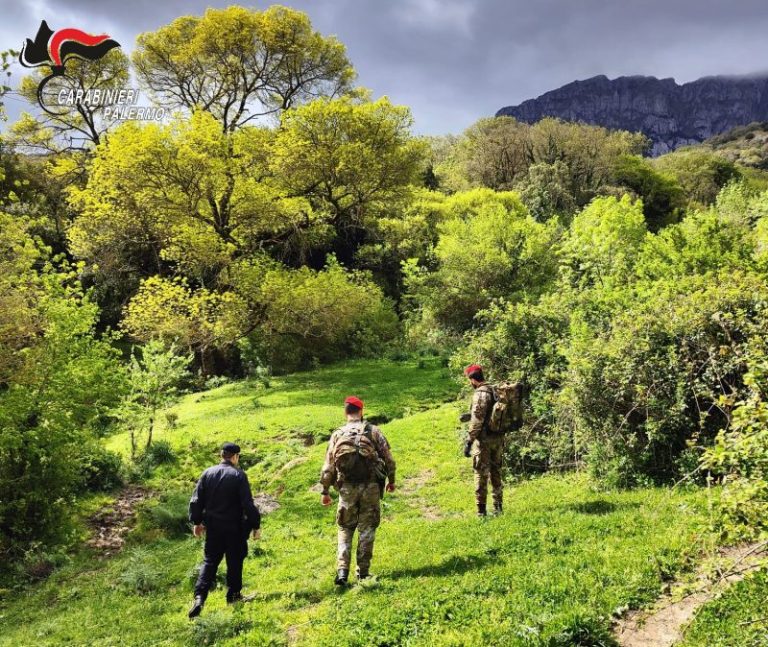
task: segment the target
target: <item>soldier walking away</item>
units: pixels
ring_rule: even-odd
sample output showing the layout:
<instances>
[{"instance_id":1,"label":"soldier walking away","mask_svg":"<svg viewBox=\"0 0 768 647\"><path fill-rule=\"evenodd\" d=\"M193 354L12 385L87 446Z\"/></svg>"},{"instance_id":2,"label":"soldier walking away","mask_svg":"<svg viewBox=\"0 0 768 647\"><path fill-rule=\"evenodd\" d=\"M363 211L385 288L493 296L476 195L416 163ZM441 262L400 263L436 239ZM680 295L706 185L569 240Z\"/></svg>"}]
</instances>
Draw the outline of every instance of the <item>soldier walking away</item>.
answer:
<instances>
[{"instance_id":1,"label":"soldier walking away","mask_svg":"<svg viewBox=\"0 0 768 647\"><path fill-rule=\"evenodd\" d=\"M358 542L356 560L358 581L368 577L373 551L376 530L380 522L380 500L383 495L385 481L387 492L394 492L396 467L388 442L378 427L363 420L363 401L351 395L344 402L347 423L335 431L330 438L320 480L322 487L321 504L327 506L331 504L329 488L334 485L339 493L339 499L336 520L338 527L338 545L336 586L345 586L348 581L354 532L358 530Z\"/></svg>"},{"instance_id":2,"label":"soldier walking away","mask_svg":"<svg viewBox=\"0 0 768 647\"><path fill-rule=\"evenodd\" d=\"M189 519L194 526L193 533L196 538L206 534L204 549L204 561L194 589L194 602L188 613L190 619L200 615L209 591L214 584L218 567L225 556L227 567L227 604L242 600L242 572L243 562L247 554L247 537L252 532L254 541L260 538L260 513L253 501L247 475L238 467L241 449L237 444L225 443L221 450L221 463L205 470L198 481L189 504Z\"/></svg>"},{"instance_id":3,"label":"soldier walking away","mask_svg":"<svg viewBox=\"0 0 768 647\"><path fill-rule=\"evenodd\" d=\"M472 457L475 482L475 492L478 516L486 517L488 481L492 482L494 514L499 515L503 509L503 482L502 475L504 448L504 434L493 434L489 428L489 421L495 402L494 388L486 382L482 367L473 363L465 369L464 373L475 390L472 398L468 434L463 453L467 458Z\"/></svg>"}]
</instances>

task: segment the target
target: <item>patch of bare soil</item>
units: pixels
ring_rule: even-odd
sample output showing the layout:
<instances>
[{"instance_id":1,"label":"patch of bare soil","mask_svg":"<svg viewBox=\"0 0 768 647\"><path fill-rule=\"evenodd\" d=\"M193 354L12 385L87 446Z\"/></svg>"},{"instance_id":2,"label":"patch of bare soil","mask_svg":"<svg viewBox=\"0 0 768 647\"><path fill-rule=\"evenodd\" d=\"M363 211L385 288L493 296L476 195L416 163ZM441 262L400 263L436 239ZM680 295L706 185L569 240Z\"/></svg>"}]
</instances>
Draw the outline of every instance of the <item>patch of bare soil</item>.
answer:
<instances>
[{"instance_id":1,"label":"patch of bare soil","mask_svg":"<svg viewBox=\"0 0 768 647\"><path fill-rule=\"evenodd\" d=\"M713 572L709 569L703 570L697 575L693 586L681 584L673 585L670 592L659 600L651 609L643 611L634 611L618 622L614 629L615 637L621 647L671 647L683 638L684 632L699 607L717 597L731 585L743 579L748 572L758 569L764 562L767 542L722 549L718 554L716 567Z\"/></svg>"},{"instance_id":2,"label":"patch of bare soil","mask_svg":"<svg viewBox=\"0 0 768 647\"><path fill-rule=\"evenodd\" d=\"M405 494L411 494L415 493L426 485L434 476L434 471L430 469L427 469L414 476L410 477L404 479L400 487L401 491Z\"/></svg>"},{"instance_id":3,"label":"patch of bare soil","mask_svg":"<svg viewBox=\"0 0 768 647\"><path fill-rule=\"evenodd\" d=\"M112 505L106 507L95 514L88 520L94 535L85 543L90 547L98 551L102 556L107 557L117 553L124 546L125 536L131 528L131 523L136 513L136 506L150 496L150 491L137 486L129 486L122 491Z\"/></svg>"},{"instance_id":4,"label":"patch of bare soil","mask_svg":"<svg viewBox=\"0 0 768 647\"><path fill-rule=\"evenodd\" d=\"M435 521L440 519L444 516L439 507L431 504L427 501L426 497L419 495L420 490L435 477L434 470L427 469L414 476L404 479L400 487L402 494L406 496L410 506L418 509L423 517L430 521Z\"/></svg>"}]
</instances>

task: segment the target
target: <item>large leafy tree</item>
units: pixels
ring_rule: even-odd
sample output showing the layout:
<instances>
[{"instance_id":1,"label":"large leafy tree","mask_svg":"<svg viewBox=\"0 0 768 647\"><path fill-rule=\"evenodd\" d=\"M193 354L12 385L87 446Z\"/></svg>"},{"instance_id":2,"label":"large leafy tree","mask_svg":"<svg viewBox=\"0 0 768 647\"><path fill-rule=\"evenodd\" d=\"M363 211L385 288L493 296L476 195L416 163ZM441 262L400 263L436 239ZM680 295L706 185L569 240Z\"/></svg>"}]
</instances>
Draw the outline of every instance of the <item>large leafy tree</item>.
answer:
<instances>
[{"instance_id":1,"label":"large leafy tree","mask_svg":"<svg viewBox=\"0 0 768 647\"><path fill-rule=\"evenodd\" d=\"M276 130L248 126L233 132L224 132L210 113L197 110L190 119L180 119L166 126L126 123L96 150L86 188L72 191L73 202L80 214L69 233L75 255L94 261L107 277L125 277L130 290L142 276L178 272L206 285L213 285L234 260L266 250L289 262L302 262L316 249L319 260L335 245L344 252L342 260L352 259L365 227L409 193L409 183L417 176L422 145L409 138L410 113L383 100L372 103L340 99L320 100L283 114L283 124Z\"/></svg>"},{"instance_id":2,"label":"large leafy tree","mask_svg":"<svg viewBox=\"0 0 768 647\"><path fill-rule=\"evenodd\" d=\"M392 105L385 97L374 102L363 102L347 99L321 99L284 114L281 126L277 134L269 165L276 181L285 195L306 198L312 209L331 230L334 252L343 263L352 261L355 251L366 238L367 230L373 227L377 219L395 210L411 193L411 184L417 182L426 150L426 143L410 136L412 117L408 108Z\"/></svg>"},{"instance_id":3,"label":"large leafy tree","mask_svg":"<svg viewBox=\"0 0 768 647\"><path fill-rule=\"evenodd\" d=\"M158 101L171 108L208 111L218 119L225 130L232 131L263 116L273 114L319 96L338 96L350 90L355 74L347 58L344 46L334 37L326 37L314 30L306 13L276 5L264 11L254 11L236 5L224 9L208 9L202 17L183 16L156 31L140 35L132 58L138 77Z\"/></svg>"},{"instance_id":4,"label":"large leafy tree","mask_svg":"<svg viewBox=\"0 0 768 647\"><path fill-rule=\"evenodd\" d=\"M117 121L105 117L105 106L83 101L77 102L71 107L57 107L50 113L39 109L37 92L40 81L51 73L50 68L43 66L23 78L18 92L31 104L36 107L35 114L25 113L11 128L11 142L34 152L43 153L90 150L101 142L108 130L116 125ZM125 88L129 80L129 59L120 49L113 49L102 58L96 61L73 59L67 62L66 73L58 87L63 91L84 92L101 91Z\"/></svg>"}]
</instances>

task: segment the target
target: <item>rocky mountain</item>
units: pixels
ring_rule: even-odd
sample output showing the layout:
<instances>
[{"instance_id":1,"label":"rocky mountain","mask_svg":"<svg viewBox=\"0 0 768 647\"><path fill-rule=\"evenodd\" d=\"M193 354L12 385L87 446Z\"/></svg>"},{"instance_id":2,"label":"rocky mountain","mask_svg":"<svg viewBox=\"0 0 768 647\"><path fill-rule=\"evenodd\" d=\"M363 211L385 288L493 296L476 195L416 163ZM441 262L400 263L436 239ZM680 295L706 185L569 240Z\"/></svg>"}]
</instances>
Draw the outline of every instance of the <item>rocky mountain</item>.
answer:
<instances>
[{"instance_id":1,"label":"rocky mountain","mask_svg":"<svg viewBox=\"0 0 768 647\"><path fill-rule=\"evenodd\" d=\"M604 126L609 128L644 132L652 141L651 155L659 155L683 145L698 143L738 126L768 120L768 76L732 77L707 77L680 85L671 78L662 79L646 76L632 76L613 79L600 75L589 79L573 82L516 106L504 107L495 114L512 116L521 121L532 123L546 116Z\"/></svg>"}]
</instances>

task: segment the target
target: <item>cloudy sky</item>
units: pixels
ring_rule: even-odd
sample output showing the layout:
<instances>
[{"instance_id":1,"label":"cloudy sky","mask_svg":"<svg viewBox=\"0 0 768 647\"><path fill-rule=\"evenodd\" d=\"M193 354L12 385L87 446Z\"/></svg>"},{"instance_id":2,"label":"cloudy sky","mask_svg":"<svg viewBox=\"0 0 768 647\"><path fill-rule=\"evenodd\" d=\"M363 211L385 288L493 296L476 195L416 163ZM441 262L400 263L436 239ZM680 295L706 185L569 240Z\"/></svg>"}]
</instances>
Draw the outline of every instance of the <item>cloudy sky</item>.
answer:
<instances>
[{"instance_id":1,"label":"cloudy sky","mask_svg":"<svg viewBox=\"0 0 768 647\"><path fill-rule=\"evenodd\" d=\"M706 75L768 72L768 11L764 0L488 0L285 0L281 3L307 12L318 31L339 36L358 72L359 83L413 109L417 133L457 133L482 116L492 115L500 107L521 102L571 81L599 74L614 76L637 74L672 77L683 83ZM196 0L17 0L0 0L0 50L19 49L25 37L34 37L42 18L54 29L76 27L92 33L109 33L127 50L132 49L138 33L155 29L182 14L201 13L207 7L233 4ZM12 119L22 104L12 98L7 104ZM247 6L264 9L270 2L243 2Z\"/></svg>"}]
</instances>

